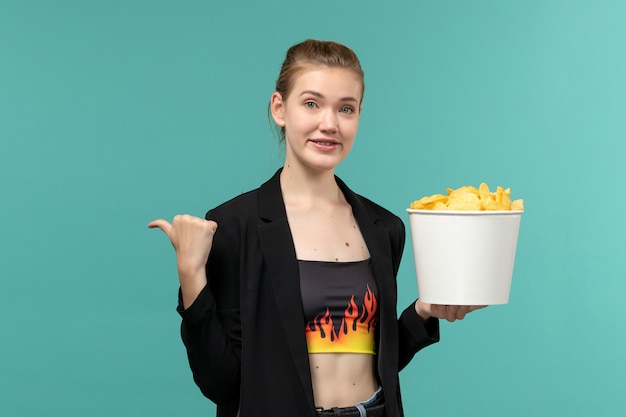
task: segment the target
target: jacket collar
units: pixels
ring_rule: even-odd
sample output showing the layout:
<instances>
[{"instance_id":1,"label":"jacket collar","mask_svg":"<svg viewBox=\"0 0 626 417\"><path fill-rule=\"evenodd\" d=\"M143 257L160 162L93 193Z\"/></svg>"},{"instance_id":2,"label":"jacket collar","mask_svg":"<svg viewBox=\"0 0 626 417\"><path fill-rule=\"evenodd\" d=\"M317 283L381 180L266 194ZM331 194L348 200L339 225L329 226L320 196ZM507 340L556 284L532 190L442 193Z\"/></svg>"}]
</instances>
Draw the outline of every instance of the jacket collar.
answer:
<instances>
[{"instance_id":1,"label":"jacket collar","mask_svg":"<svg viewBox=\"0 0 626 417\"><path fill-rule=\"evenodd\" d=\"M280 185L280 174L282 171L282 167L276 171L274 175L260 187L258 196L259 208L259 217L266 221L272 221L282 219L286 220L287 218L285 206Z\"/></svg>"}]
</instances>

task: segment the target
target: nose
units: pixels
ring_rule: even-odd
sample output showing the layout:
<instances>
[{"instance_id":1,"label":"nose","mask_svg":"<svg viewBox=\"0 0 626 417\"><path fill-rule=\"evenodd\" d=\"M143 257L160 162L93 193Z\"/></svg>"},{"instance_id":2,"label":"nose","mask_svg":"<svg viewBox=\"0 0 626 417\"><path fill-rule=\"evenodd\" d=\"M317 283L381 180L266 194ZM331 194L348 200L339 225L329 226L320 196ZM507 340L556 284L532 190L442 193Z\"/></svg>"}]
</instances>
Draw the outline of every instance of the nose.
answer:
<instances>
[{"instance_id":1,"label":"nose","mask_svg":"<svg viewBox=\"0 0 626 417\"><path fill-rule=\"evenodd\" d=\"M321 132L336 132L338 129L338 120L337 113L331 109L327 109L321 113L320 120L319 128Z\"/></svg>"}]
</instances>

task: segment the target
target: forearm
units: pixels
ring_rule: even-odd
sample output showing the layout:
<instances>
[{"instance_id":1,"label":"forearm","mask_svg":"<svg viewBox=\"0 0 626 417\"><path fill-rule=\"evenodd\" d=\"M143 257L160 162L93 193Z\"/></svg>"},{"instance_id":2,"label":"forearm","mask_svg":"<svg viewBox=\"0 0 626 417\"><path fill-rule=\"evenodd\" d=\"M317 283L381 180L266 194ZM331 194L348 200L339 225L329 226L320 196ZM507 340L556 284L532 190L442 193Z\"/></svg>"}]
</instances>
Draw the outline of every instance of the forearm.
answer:
<instances>
[{"instance_id":1,"label":"forearm","mask_svg":"<svg viewBox=\"0 0 626 417\"><path fill-rule=\"evenodd\" d=\"M207 285L207 280L204 268L200 269L194 269L186 268L180 261L178 264L178 271L182 301L182 305L185 310L191 306L197 298L200 293Z\"/></svg>"},{"instance_id":2,"label":"forearm","mask_svg":"<svg viewBox=\"0 0 626 417\"><path fill-rule=\"evenodd\" d=\"M190 367L193 374L194 380L204 395L217 404L225 404L237 397L240 379L240 331L238 326L239 318L238 310L221 313L217 311L215 302L209 288L202 288L195 301L186 309L182 309L182 287L178 309L183 319L181 326L181 336L187 352Z\"/></svg>"},{"instance_id":3,"label":"forearm","mask_svg":"<svg viewBox=\"0 0 626 417\"><path fill-rule=\"evenodd\" d=\"M399 340L399 370L403 369L418 351L430 345L439 341L439 324L438 319L431 317L425 319L418 314L416 307L416 303L413 303L405 309L398 320Z\"/></svg>"},{"instance_id":4,"label":"forearm","mask_svg":"<svg viewBox=\"0 0 626 417\"><path fill-rule=\"evenodd\" d=\"M417 314L423 323L426 323L431 317L431 315L429 311L425 308L424 307L423 303L418 299L414 304L415 310Z\"/></svg>"}]
</instances>

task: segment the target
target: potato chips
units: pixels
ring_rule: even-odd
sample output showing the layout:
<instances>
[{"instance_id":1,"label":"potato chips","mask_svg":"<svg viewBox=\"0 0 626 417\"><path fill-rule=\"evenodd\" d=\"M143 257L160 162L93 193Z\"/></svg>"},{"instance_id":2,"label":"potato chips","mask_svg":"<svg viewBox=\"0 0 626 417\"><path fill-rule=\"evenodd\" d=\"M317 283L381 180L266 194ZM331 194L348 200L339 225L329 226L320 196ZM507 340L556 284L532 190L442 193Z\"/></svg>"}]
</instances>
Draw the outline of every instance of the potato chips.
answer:
<instances>
[{"instance_id":1,"label":"potato chips","mask_svg":"<svg viewBox=\"0 0 626 417\"><path fill-rule=\"evenodd\" d=\"M424 197L411 203L410 209L419 210L477 211L519 210L524 210L523 198L512 201L510 195L510 188L504 189L499 185L493 193L486 183L481 183L478 189L472 186L465 186L455 189L446 188L446 195L442 194L436 194Z\"/></svg>"}]
</instances>

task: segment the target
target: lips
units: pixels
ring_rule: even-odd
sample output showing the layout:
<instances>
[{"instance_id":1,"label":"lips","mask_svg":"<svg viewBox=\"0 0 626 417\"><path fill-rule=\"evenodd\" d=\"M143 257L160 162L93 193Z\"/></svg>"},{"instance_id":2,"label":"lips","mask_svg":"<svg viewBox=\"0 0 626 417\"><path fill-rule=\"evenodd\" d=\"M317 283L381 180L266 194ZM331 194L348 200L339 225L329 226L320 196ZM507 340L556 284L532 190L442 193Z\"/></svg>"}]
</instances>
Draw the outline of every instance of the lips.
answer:
<instances>
[{"instance_id":1,"label":"lips","mask_svg":"<svg viewBox=\"0 0 626 417\"><path fill-rule=\"evenodd\" d=\"M329 139L323 138L325 139L311 139L310 141L316 145L322 147L335 147L341 144L337 141L333 139Z\"/></svg>"}]
</instances>

